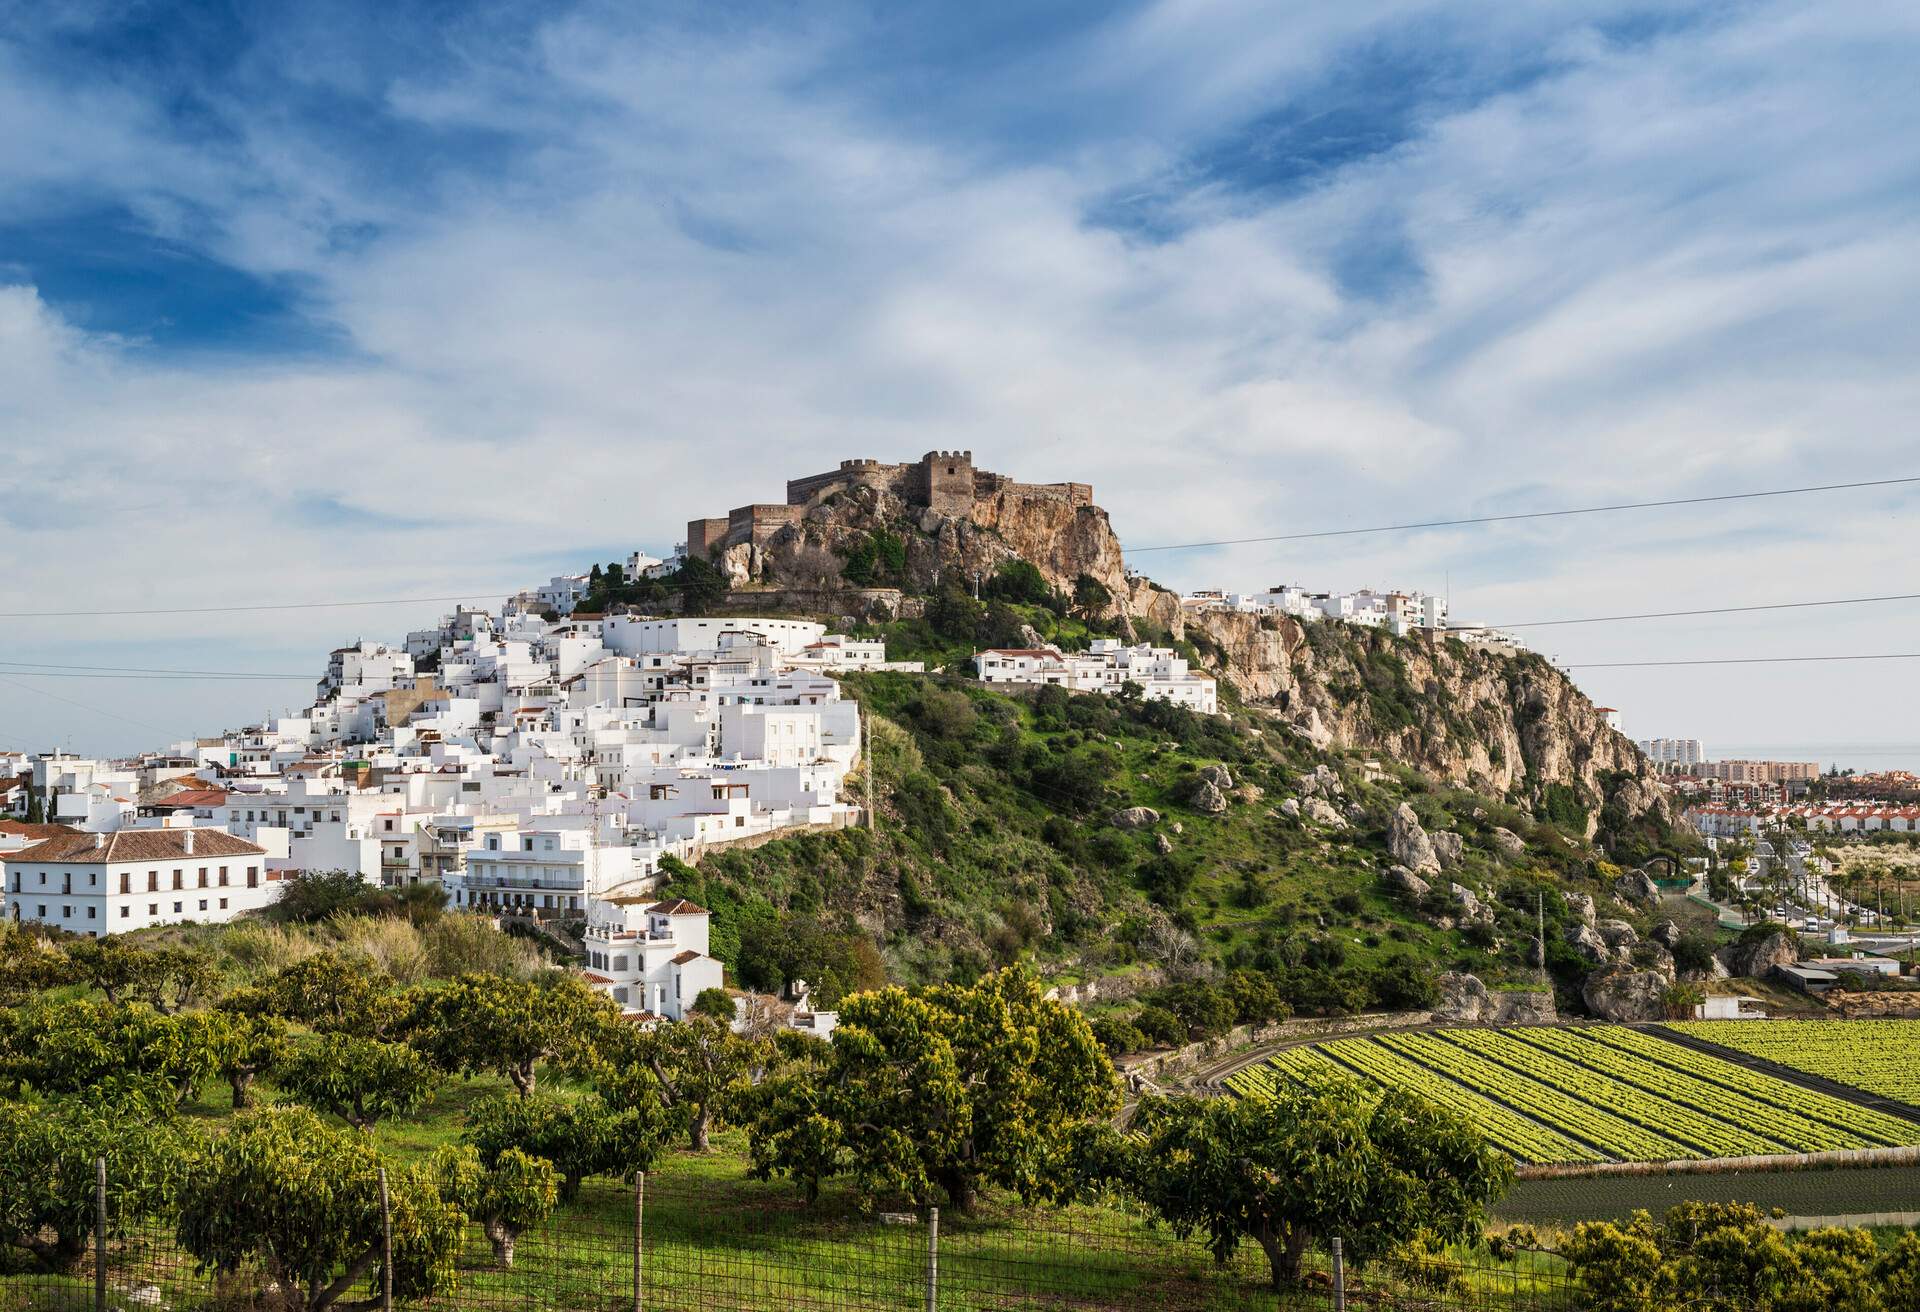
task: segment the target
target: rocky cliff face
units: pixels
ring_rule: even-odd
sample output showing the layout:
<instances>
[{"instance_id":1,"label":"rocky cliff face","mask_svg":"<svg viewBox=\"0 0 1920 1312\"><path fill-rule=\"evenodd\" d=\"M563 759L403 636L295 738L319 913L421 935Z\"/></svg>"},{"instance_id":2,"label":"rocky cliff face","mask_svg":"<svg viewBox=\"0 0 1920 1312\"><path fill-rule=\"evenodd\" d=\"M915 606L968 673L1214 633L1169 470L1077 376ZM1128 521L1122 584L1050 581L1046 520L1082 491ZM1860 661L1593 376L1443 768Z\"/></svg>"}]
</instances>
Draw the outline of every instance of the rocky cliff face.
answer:
<instances>
[{"instance_id":1,"label":"rocky cliff face","mask_svg":"<svg viewBox=\"0 0 1920 1312\"><path fill-rule=\"evenodd\" d=\"M1292 725L1322 748L1374 750L1450 782L1496 795L1513 793L1539 804L1550 785L1566 786L1588 814L1587 837L1593 836L1602 804L1612 802L1626 820L1653 813L1668 820L1666 794L1648 775L1637 751L1568 678L1539 657L1482 651L1454 641L1401 638L1356 626L1229 613L1205 613L1175 629L1198 648L1208 664L1249 702Z\"/></svg>"},{"instance_id":2,"label":"rocky cliff face","mask_svg":"<svg viewBox=\"0 0 1920 1312\"><path fill-rule=\"evenodd\" d=\"M968 516L950 516L910 504L887 491L857 486L810 507L798 523L779 529L762 544L737 546L724 551L719 563L735 583L765 582L809 589L839 584L845 555L862 541L884 533L899 537L905 549L904 589L930 592L940 577L990 577L1001 563L1020 558L1033 563L1054 587L1070 591L1082 573L1098 580L1123 604L1128 592L1120 545L1104 509L1005 489L977 501Z\"/></svg>"}]
</instances>

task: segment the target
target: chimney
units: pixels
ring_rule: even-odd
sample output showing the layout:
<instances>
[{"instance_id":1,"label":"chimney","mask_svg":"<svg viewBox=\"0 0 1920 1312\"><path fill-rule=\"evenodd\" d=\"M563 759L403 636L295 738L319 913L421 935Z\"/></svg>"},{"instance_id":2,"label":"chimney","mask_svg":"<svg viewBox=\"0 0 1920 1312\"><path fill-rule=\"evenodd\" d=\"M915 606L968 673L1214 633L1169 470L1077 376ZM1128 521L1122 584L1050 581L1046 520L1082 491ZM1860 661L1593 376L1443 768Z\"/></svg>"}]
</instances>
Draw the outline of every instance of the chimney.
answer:
<instances>
[{"instance_id":1,"label":"chimney","mask_svg":"<svg viewBox=\"0 0 1920 1312\"><path fill-rule=\"evenodd\" d=\"M183 851L185 855L192 855L194 851L194 843L195 829L189 828L184 831L183 838Z\"/></svg>"},{"instance_id":2,"label":"chimney","mask_svg":"<svg viewBox=\"0 0 1920 1312\"><path fill-rule=\"evenodd\" d=\"M93 845L95 849L104 849L106 836L104 832L100 831L96 831L93 836Z\"/></svg>"}]
</instances>

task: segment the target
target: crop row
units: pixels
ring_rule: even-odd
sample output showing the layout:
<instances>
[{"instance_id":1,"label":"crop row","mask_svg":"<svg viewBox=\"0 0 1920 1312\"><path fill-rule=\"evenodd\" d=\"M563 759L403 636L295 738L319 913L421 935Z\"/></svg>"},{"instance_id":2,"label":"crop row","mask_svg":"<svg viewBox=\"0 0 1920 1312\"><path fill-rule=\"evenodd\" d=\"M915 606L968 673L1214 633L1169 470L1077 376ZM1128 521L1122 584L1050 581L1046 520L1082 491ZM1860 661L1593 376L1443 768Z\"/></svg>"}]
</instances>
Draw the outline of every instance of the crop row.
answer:
<instances>
[{"instance_id":1,"label":"crop row","mask_svg":"<svg viewBox=\"0 0 1920 1312\"><path fill-rule=\"evenodd\" d=\"M1596 1154L1562 1135L1367 1039L1352 1039L1329 1044L1326 1052L1380 1085L1407 1089L1455 1112L1474 1123L1492 1143L1521 1160L1532 1162L1573 1162L1594 1160Z\"/></svg>"},{"instance_id":2,"label":"crop row","mask_svg":"<svg viewBox=\"0 0 1920 1312\"><path fill-rule=\"evenodd\" d=\"M1694 1154L1714 1157L1783 1152L1782 1145L1740 1126L1676 1103L1627 1082L1554 1055L1507 1032L1479 1029L1441 1031L1442 1037L1586 1103L1608 1111L1685 1145Z\"/></svg>"},{"instance_id":3,"label":"crop row","mask_svg":"<svg viewBox=\"0 0 1920 1312\"><path fill-rule=\"evenodd\" d=\"M1700 1151L1473 1052L1429 1033L1382 1035L1379 1041L1462 1083L1599 1148L1603 1152L1623 1160L1662 1160L1702 1156Z\"/></svg>"},{"instance_id":4,"label":"crop row","mask_svg":"<svg viewBox=\"0 0 1920 1312\"><path fill-rule=\"evenodd\" d=\"M1715 1086L1821 1122L1838 1125L1876 1144L1899 1146L1920 1144L1920 1124L1875 1110L1747 1068L1649 1034L1625 1028L1607 1027L1585 1031L1597 1040L1625 1052L1680 1069Z\"/></svg>"},{"instance_id":5,"label":"crop row","mask_svg":"<svg viewBox=\"0 0 1920 1312\"><path fill-rule=\"evenodd\" d=\"M1920 1022L1896 1020L1822 1021L1737 1021L1672 1023L1675 1031L1896 1100L1920 1105Z\"/></svg>"},{"instance_id":6,"label":"crop row","mask_svg":"<svg viewBox=\"0 0 1920 1312\"><path fill-rule=\"evenodd\" d=\"M1642 1055L1623 1052L1582 1031L1533 1027L1512 1032L1518 1039L1667 1100L1674 1105L1733 1124L1765 1138L1763 1152L1813 1152L1873 1147L1876 1141L1838 1125L1785 1110L1743 1092L1678 1071Z\"/></svg>"}]
</instances>

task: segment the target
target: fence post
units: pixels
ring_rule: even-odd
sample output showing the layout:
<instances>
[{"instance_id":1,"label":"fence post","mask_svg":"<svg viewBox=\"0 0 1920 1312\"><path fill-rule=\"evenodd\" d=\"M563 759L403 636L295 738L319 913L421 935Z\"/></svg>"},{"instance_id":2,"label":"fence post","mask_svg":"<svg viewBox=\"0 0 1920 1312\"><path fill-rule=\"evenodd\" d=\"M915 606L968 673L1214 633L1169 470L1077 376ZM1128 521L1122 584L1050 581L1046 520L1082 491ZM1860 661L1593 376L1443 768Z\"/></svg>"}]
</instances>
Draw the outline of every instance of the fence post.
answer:
<instances>
[{"instance_id":1,"label":"fence post","mask_svg":"<svg viewBox=\"0 0 1920 1312\"><path fill-rule=\"evenodd\" d=\"M928 1217L928 1235L925 1286L925 1312L937 1312L938 1294L939 1207L930 1205Z\"/></svg>"},{"instance_id":2,"label":"fence post","mask_svg":"<svg viewBox=\"0 0 1920 1312\"><path fill-rule=\"evenodd\" d=\"M634 1197L634 1222L632 1246L632 1312L643 1312L643 1234L645 1171L640 1171L635 1174Z\"/></svg>"},{"instance_id":3,"label":"fence post","mask_svg":"<svg viewBox=\"0 0 1920 1312\"><path fill-rule=\"evenodd\" d=\"M95 1237L94 1312L105 1312L107 1268L107 1229L108 1221L106 1196L107 1170L105 1158L102 1154L96 1158L95 1207Z\"/></svg>"},{"instance_id":4,"label":"fence post","mask_svg":"<svg viewBox=\"0 0 1920 1312\"><path fill-rule=\"evenodd\" d=\"M391 1213L386 1169L382 1165L378 1170L379 1197L382 1225L382 1250L381 1305L382 1312L392 1312L393 1288Z\"/></svg>"},{"instance_id":5,"label":"fence post","mask_svg":"<svg viewBox=\"0 0 1920 1312\"><path fill-rule=\"evenodd\" d=\"M1331 1256L1334 1312L1345 1312L1346 1296L1343 1245L1341 1237L1335 1235L1331 1240Z\"/></svg>"}]
</instances>

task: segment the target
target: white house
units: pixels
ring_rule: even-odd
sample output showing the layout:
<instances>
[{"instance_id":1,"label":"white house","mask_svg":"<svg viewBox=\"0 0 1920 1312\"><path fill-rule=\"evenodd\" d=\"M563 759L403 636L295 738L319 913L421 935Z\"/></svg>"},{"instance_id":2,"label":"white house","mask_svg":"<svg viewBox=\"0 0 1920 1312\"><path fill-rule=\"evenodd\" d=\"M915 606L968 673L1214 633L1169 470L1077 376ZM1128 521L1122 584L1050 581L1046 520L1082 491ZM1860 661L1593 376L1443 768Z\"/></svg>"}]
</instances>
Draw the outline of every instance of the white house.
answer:
<instances>
[{"instance_id":1,"label":"white house","mask_svg":"<svg viewBox=\"0 0 1920 1312\"><path fill-rule=\"evenodd\" d=\"M264 848L216 829L158 828L61 835L4 856L5 914L14 921L35 921L92 937L160 925L188 922L224 922L240 914L262 909L279 897L280 876L264 869Z\"/></svg>"},{"instance_id":2,"label":"white house","mask_svg":"<svg viewBox=\"0 0 1920 1312\"><path fill-rule=\"evenodd\" d=\"M709 955L709 912L684 898L657 903L643 898L596 898L591 901L585 943L587 958L584 974L589 983L629 1010L677 1021L683 1019L703 989L723 987L723 968L719 961Z\"/></svg>"},{"instance_id":3,"label":"white house","mask_svg":"<svg viewBox=\"0 0 1920 1312\"><path fill-rule=\"evenodd\" d=\"M605 842L584 828L555 825L491 831L467 850L465 868L445 879L452 905L468 909L560 919L583 918L590 898L633 879L633 847Z\"/></svg>"},{"instance_id":4,"label":"white house","mask_svg":"<svg viewBox=\"0 0 1920 1312\"><path fill-rule=\"evenodd\" d=\"M1056 685L1071 691L1117 693L1128 681L1139 685L1144 699L1176 702L1203 714L1217 712L1217 684L1212 677L1190 671L1187 661L1169 649L1143 644L1128 647L1115 639L1096 639L1085 653L1064 653L1053 647L985 650L974 657L976 673L981 682L1037 686Z\"/></svg>"}]
</instances>

